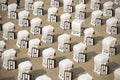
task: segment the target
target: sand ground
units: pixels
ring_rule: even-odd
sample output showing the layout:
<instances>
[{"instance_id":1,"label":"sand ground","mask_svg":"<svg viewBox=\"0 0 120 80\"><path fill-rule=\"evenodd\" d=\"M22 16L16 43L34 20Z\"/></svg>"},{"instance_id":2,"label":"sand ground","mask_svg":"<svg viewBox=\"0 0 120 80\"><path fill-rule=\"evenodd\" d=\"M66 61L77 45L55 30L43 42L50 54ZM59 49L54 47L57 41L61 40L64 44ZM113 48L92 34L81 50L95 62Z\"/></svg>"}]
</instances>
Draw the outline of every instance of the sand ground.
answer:
<instances>
[{"instance_id":1,"label":"sand ground","mask_svg":"<svg viewBox=\"0 0 120 80\"><path fill-rule=\"evenodd\" d=\"M92 11L89 7L90 5L90 0L86 0L87 8L86 13L87 11L87 16L85 20L85 28L92 27L95 29L95 45L93 46L88 46L86 51L85 52L87 55L87 62L83 63L79 63L75 62L72 58L73 57L73 53L72 51L68 53L62 53L57 50L57 37L61 34L66 33L71 34L71 30L63 30L59 27L60 21L59 19L57 23L49 23L47 20L47 13L46 13L42 16L38 16L42 19L42 27L43 27L50 24L51 25L55 27L55 42L52 44L47 44L43 42L42 43L40 47L42 53L42 50L48 47L51 47L55 49L56 51L56 56L55 58L57 63L55 69L47 69L42 66L42 59L41 55L39 58L33 58L29 57L27 53L28 49L19 49L16 45L16 40L18 39L6 41L6 50L12 48L14 48L17 52L17 57L14 58L17 60L17 64L18 64L23 61L29 60L32 62L33 66L32 71L31 69L30 73L32 76L32 80L35 80L35 78L43 74L46 74L54 80L60 80L58 76L58 70L59 72L58 64L60 60L67 58L73 61L74 63L74 68L72 69L73 73L73 80L77 80L77 77L82 74L84 73L88 73L92 76L94 80L114 80L114 76L113 73L116 68L120 67L120 34L114 35L110 35L105 32L106 27L105 22L106 19L110 17L102 17L103 21L103 25L101 26L97 26L95 27L90 24L91 15L90 15ZM102 45L101 40L106 37L108 36L112 36L118 39L116 40L118 41L116 46L117 48L117 54L114 56L110 57L109 64L108 64L110 68L109 74L104 76L100 76L93 71L94 62L93 60L95 55L101 53ZM0 60L0 80L16 80L17 78L18 73L18 69L17 69L10 71L5 70L2 66L2 60ZM14 30L16 33L21 30L25 30L23 29L30 31L30 27L19 27L18 24L18 20L14 20L10 19L7 18L7 11L2 12L0 9L0 16L1 14L3 18L1 22L3 24L9 21L15 23L15 30ZM77 37L75 36L71 36L71 43L73 47L73 45L83 41L84 37L84 36ZM43 0L44 2L44 8L45 12L47 12L47 10L50 6L50 0ZM59 9L57 16L58 14L58 18L63 12L63 5L61 2L61 7L57 8ZM37 38L41 39L41 35L34 35L30 33L30 37L29 39ZM22 10L24 10L24 0L21 0L21 7L18 9L17 10L18 12ZM37 17L32 14L32 11L30 11L30 15L29 19L31 19ZM75 16L75 12L71 13L72 17L71 21L75 19L74 14ZM74 2L73 4L75 9L75 5L78 4L78 0L74 0ZM0 31L0 40L2 40L2 31ZM8 0L10 1L9 4L14 2L17 0ZM108 0L102 0L102 4L103 3L106 1L110 1ZM115 5L114 8L119 7L120 7ZM120 27L120 24L117 25ZM120 33L120 29L119 27L119 31ZM1 5L0 7L1 9ZM61 1L62 3L62 0Z\"/></svg>"}]
</instances>

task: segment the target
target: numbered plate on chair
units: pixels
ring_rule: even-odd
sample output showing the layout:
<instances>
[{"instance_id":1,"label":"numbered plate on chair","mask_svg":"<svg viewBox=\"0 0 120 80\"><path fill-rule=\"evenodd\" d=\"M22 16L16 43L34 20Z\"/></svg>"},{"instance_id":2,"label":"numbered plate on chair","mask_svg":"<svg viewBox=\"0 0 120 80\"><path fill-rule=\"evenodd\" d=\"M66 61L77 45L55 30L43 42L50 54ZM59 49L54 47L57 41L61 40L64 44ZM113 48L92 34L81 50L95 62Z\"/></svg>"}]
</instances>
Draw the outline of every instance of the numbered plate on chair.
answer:
<instances>
[{"instance_id":1,"label":"numbered plate on chair","mask_svg":"<svg viewBox=\"0 0 120 80\"><path fill-rule=\"evenodd\" d=\"M50 69L55 67L55 60L50 58L48 58L47 61L47 68L49 68Z\"/></svg>"},{"instance_id":2,"label":"numbered plate on chair","mask_svg":"<svg viewBox=\"0 0 120 80\"><path fill-rule=\"evenodd\" d=\"M94 45L94 38L92 37L87 37L86 40L86 44L89 45Z\"/></svg>"},{"instance_id":3,"label":"numbered plate on chair","mask_svg":"<svg viewBox=\"0 0 120 80\"><path fill-rule=\"evenodd\" d=\"M73 11L73 6L72 5L68 5L67 8L67 12L70 13Z\"/></svg>"},{"instance_id":4,"label":"numbered plate on chair","mask_svg":"<svg viewBox=\"0 0 120 80\"><path fill-rule=\"evenodd\" d=\"M111 29L111 33L114 34L118 34L118 27L114 26L112 26Z\"/></svg>"},{"instance_id":5,"label":"numbered plate on chair","mask_svg":"<svg viewBox=\"0 0 120 80\"><path fill-rule=\"evenodd\" d=\"M64 73L64 80L72 80L72 72L67 70L65 70Z\"/></svg>"},{"instance_id":6,"label":"numbered plate on chair","mask_svg":"<svg viewBox=\"0 0 120 80\"><path fill-rule=\"evenodd\" d=\"M100 75L107 75L108 73L108 66L103 64L101 66Z\"/></svg>"},{"instance_id":7,"label":"numbered plate on chair","mask_svg":"<svg viewBox=\"0 0 120 80\"><path fill-rule=\"evenodd\" d=\"M33 6L33 3L28 3L28 10L32 10Z\"/></svg>"},{"instance_id":8,"label":"numbered plate on chair","mask_svg":"<svg viewBox=\"0 0 120 80\"><path fill-rule=\"evenodd\" d=\"M116 54L116 48L114 47L110 47L109 52L110 53L109 56L112 56Z\"/></svg>"},{"instance_id":9,"label":"numbered plate on chair","mask_svg":"<svg viewBox=\"0 0 120 80\"><path fill-rule=\"evenodd\" d=\"M57 16L55 15L51 15L50 18L50 22L57 22Z\"/></svg>"},{"instance_id":10,"label":"numbered plate on chair","mask_svg":"<svg viewBox=\"0 0 120 80\"><path fill-rule=\"evenodd\" d=\"M28 27L29 25L29 20L27 19L23 19L22 23L24 27Z\"/></svg>"},{"instance_id":11,"label":"numbered plate on chair","mask_svg":"<svg viewBox=\"0 0 120 80\"><path fill-rule=\"evenodd\" d=\"M52 35L48 35L47 38L47 43L53 43L54 41L54 36Z\"/></svg>"},{"instance_id":12,"label":"numbered plate on chair","mask_svg":"<svg viewBox=\"0 0 120 80\"><path fill-rule=\"evenodd\" d=\"M85 12L81 11L79 13L79 19L85 19Z\"/></svg>"},{"instance_id":13,"label":"numbered plate on chair","mask_svg":"<svg viewBox=\"0 0 120 80\"><path fill-rule=\"evenodd\" d=\"M70 29L71 27L71 22L67 21L65 21L64 24L64 29Z\"/></svg>"},{"instance_id":14,"label":"numbered plate on chair","mask_svg":"<svg viewBox=\"0 0 120 80\"><path fill-rule=\"evenodd\" d=\"M2 9L2 11L7 11L7 4L3 3L1 3Z\"/></svg>"},{"instance_id":15,"label":"numbered plate on chair","mask_svg":"<svg viewBox=\"0 0 120 80\"><path fill-rule=\"evenodd\" d=\"M37 48L32 48L31 55L31 57L39 57L39 49Z\"/></svg>"},{"instance_id":16,"label":"numbered plate on chair","mask_svg":"<svg viewBox=\"0 0 120 80\"><path fill-rule=\"evenodd\" d=\"M8 40L14 40L15 36L15 33L13 31L9 31L7 35L8 36Z\"/></svg>"},{"instance_id":17,"label":"numbered plate on chair","mask_svg":"<svg viewBox=\"0 0 120 80\"><path fill-rule=\"evenodd\" d=\"M78 63L81 62L85 62L86 60L86 54L84 53L79 53L78 58Z\"/></svg>"},{"instance_id":18,"label":"numbered plate on chair","mask_svg":"<svg viewBox=\"0 0 120 80\"><path fill-rule=\"evenodd\" d=\"M20 48L27 48L28 46L28 41L26 40L21 40L20 44Z\"/></svg>"},{"instance_id":19,"label":"numbered plate on chair","mask_svg":"<svg viewBox=\"0 0 120 80\"><path fill-rule=\"evenodd\" d=\"M64 43L64 52L70 52L71 48L71 47L70 43Z\"/></svg>"},{"instance_id":20,"label":"numbered plate on chair","mask_svg":"<svg viewBox=\"0 0 120 80\"><path fill-rule=\"evenodd\" d=\"M8 60L8 65L7 63L8 67L7 69L10 70L14 70L16 67L16 61L14 60Z\"/></svg>"},{"instance_id":21,"label":"numbered plate on chair","mask_svg":"<svg viewBox=\"0 0 120 80\"><path fill-rule=\"evenodd\" d=\"M22 73L22 80L30 80L31 77L30 74L26 73Z\"/></svg>"},{"instance_id":22,"label":"numbered plate on chair","mask_svg":"<svg viewBox=\"0 0 120 80\"><path fill-rule=\"evenodd\" d=\"M10 14L10 18L13 19L17 19L17 12L15 11L11 11Z\"/></svg>"},{"instance_id":23,"label":"numbered plate on chair","mask_svg":"<svg viewBox=\"0 0 120 80\"><path fill-rule=\"evenodd\" d=\"M41 8L37 8L37 16L43 15L43 9Z\"/></svg>"},{"instance_id":24,"label":"numbered plate on chair","mask_svg":"<svg viewBox=\"0 0 120 80\"><path fill-rule=\"evenodd\" d=\"M34 29L34 33L37 34L42 34L42 27L38 26L37 25Z\"/></svg>"},{"instance_id":25,"label":"numbered plate on chair","mask_svg":"<svg viewBox=\"0 0 120 80\"><path fill-rule=\"evenodd\" d=\"M59 7L60 6L60 2L57 0L55 0L54 3L54 7Z\"/></svg>"},{"instance_id":26,"label":"numbered plate on chair","mask_svg":"<svg viewBox=\"0 0 120 80\"><path fill-rule=\"evenodd\" d=\"M111 9L107 9L106 13L107 15L108 16L112 16L113 14L113 10Z\"/></svg>"},{"instance_id":27,"label":"numbered plate on chair","mask_svg":"<svg viewBox=\"0 0 120 80\"><path fill-rule=\"evenodd\" d=\"M95 26L101 26L102 22L103 21L99 18L98 17L95 21Z\"/></svg>"},{"instance_id":28,"label":"numbered plate on chair","mask_svg":"<svg viewBox=\"0 0 120 80\"><path fill-rule=\"evenodd\" d=\"M94 6L94 10L99 10L101 6L101 4L99 3L95 3Z\"/></svg>"}]
</instances>

